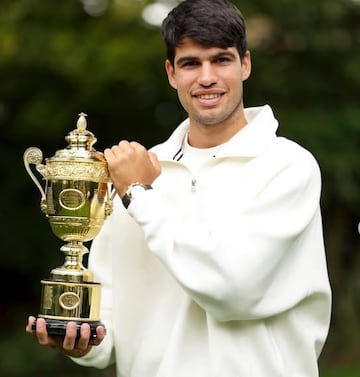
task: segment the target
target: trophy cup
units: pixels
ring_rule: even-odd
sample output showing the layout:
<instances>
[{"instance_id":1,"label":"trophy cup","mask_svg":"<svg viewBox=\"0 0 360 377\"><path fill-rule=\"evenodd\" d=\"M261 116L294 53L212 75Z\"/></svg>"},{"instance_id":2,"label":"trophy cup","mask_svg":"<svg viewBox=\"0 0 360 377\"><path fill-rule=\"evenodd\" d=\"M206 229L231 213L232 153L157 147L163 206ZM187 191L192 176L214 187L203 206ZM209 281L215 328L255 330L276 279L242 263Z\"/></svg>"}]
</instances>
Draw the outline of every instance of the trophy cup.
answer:
<instances>
[{"instance_id":1,"label":"trophy cup","mask_svg":"<svg viewBox=\"0 0 360 377\"><path fill-rule=\"evenodd\" d=\"M111 214L113 194L109 193L111 184L109 180L106 161L102 153L96 151L92 146L96 141L94 134L86 130L86 114L81 113L77 122L77 128L69 133L64 139L69 143L66 149L58 150L53 157L45 159L45 164L41 163L43 159L42 151L35 147L28 148L24 153L24 162L26 170L40 191L41 195L41 209L47 217L54 234L67 243L59 249L65 253L65 261L63 265L51 270L49 279L41 280L42 290L40 312L38 316L45 319L48 334L64 336L66 332L66 324L70 321L76 321L78 334L82 323L89 323L92 337L96 337L96 327L102 324L99 317L100 309L101 284L93 281L93 273L83 266L82 260L84 255L90 251L82 243L92 240L99 232L106 218ZM33 164L45 182L44 189L29 167ZM35 323L32 330L36 329Z\"/></svg>"}]
</instances>

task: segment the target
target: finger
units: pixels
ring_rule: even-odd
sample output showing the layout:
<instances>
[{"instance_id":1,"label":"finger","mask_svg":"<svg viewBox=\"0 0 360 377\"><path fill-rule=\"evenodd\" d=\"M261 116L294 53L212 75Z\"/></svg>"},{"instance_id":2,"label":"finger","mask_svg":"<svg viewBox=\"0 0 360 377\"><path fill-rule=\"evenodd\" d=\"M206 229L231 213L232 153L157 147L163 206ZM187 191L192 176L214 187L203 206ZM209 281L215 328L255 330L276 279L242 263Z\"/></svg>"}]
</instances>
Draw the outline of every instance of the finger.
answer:
<instances>
[{"instance_id":1,"label":"finger","mask_svg":"<svg viewBox=\"0 0 360 377\"><path fill-rule=\"evenodd\" d=\"M131 145L132 143L127 140L120 140L119 144L118 142L118 147L121 149L128 149Z\"/></svg>"},{"instance_id":2,"label":"finger","mask_svg":"<svg viewBox=\"0 0 360 377\"><path fill-rule=\"evenodd\" d=\"M114 145L110 148L106 148L104 151L104 156L108 163L115 162L119 157L120 156L124 156L132 152L134 150L133 149L130 144L127 140L122 140L116 145Z\"/></svg>"},{"instance_id":3,"label":"finger","mask_svg":"<svg viewBox=\"0 0 360 377\"><path fill-rule=\"evenodd\" d=\"M139 152L147 152L147 149L141 144L135 141L133 141L129 143L129 146L133 149Z\"/></svg>"},{"instance_id":4,"label":"finger","mask_svg":"<svg viewBox=\"0 0 360 377\"><path fill-rule=\"evenodd\" d=\"M108 161L112 159L114 157L113 154L112 150L110 148L106 148L104 151L104 155L106 160Z\"/></svg>"},{"instance_id":5,"label":"finger","mask_svg":"<svg viewBox=\"0 0 360 377\"><path fill-rule=\"evenodd\" d=\"M111 149L115 157L126 155L133 152L134 149L130 142L129 142L126 140L122 140L117 144L119 145L114 145Z\"/></svg>"},{"instance_id":6,"label":"finger","mask_svg":"<svg viewBox=\"0 0 360 377\"><path fill-rule=\"evenodd\" d=\"M34 331L32 330L32 326L36 319L35 317L31 316L30 317L29 315L28 320L26 327L26 332L29 334L34 335Z\"/></svg>"},{"instance_id":7,"label":"finger","mask_svg":"<svg viewBox=\"0 0 360 377\"><path fill-rule=\"evenodd\" d=\"M89 344L90 334L91 332L89 324L85 323L81 325L80 330L80 337L78 340L77 344L77 348L81 350L85 350L88 348Z\"/></svg>"},{"instance_id":8,"label":"finger","mask_svg":"<svg viewBox=\"0 0 360 377\"><path fill-rule=\"evenodd\" d=\"M111 148L107 148L104 150L104 154L105 158L106 159L108 163L115 160L118 154L117 150L118 148L118 146L112 146Z\"/></svg>"},{"instance_id":9,"label":"finger","mask_svg":"<svg viewBox=\"0 0 360 377\"><path fill-rule=\"evenodd\" d=\"M49 339L46 326L46 322L44 318L38 318L36 321L36 335L39 343L43 345L45 345L49 344Z\"/></svg>"},{"instance_id":10,"label":"finger","mask_svg":"<svg viewBox=\"0 0 360 377\"><path fill-rule=\"evenodd\" d=\"M93 345L99 345L103 340L105 336L106 332L103 326L97 326L96 331L96 337L92 339L91 339L90 343Z\"/></svg>"},{"instance_id":11,"label":"finger","mask_svg":"<svg viewBox=\"0 0 360 377\"><path fill-rule=\"evenodd\" d=\"M66 335L63 342L62 346L65 351L70 351L74 349L76 341L77 336L77 332L76 323L71 321L67 323L66 330Z\"/></svg>"}]
</instances>

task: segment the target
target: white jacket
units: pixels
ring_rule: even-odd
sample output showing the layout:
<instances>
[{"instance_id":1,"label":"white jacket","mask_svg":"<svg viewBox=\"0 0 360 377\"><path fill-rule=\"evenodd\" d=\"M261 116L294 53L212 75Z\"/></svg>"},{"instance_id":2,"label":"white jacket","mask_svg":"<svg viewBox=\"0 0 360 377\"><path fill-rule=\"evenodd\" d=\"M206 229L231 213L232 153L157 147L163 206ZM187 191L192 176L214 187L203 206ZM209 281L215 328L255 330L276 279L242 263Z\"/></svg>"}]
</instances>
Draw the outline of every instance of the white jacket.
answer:
<instances>
[{"instance_id":1,"label":"white jacket","mask_svg":"<svg viewBox=\"0 0 360 377\"><path fill-rule=\"evenodd\" d=\"M153 183L154 190L149 190L132 202L127 212L117 197L114 212L106 222L100 234L93 242L90 254L89 268L103 285L102 302L102 318L109 332L101 345L92 349L84 358L74 359L79 364L101 368L116 360L118 377L318 377L317 361L328 332L331 307L331 294L324 251L321 218L319 206L321 181L318 165L311 154L294 142L276 135L277 123L269 106L245 109L248 124L193 176L187 168L172 157L181 155L180 149L188 127L188 120L184 121L166 142L153 148L162 164L162 175Z\"/></svg>"}]
</instances>

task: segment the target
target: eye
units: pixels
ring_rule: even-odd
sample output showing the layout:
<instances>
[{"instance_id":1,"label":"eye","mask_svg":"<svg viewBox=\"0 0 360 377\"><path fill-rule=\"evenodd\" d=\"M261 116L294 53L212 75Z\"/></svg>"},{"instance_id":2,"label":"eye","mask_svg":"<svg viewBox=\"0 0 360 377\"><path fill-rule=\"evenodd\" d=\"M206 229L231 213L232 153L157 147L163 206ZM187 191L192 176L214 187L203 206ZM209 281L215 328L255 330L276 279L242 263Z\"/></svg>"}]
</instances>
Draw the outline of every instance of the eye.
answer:
<instances>
[{"instance_id":1,"label":"eye","mask_svg":"<svg viewBox=\"0 0 360 377\"><path fill-rule=\"evenodd\" d=\"M188 67L188 68L195 67L199 65L199 62L195 60L189 60L182 63L184 64L180 65L185 68Z\"/></svg>"},{"instance_id":2,"label":"eye","mask_svg":"<svg viewBox=\"0 0 360 377\"><path fill-rule=\"evenodd\" d=\"M229 62L230 62L230 58L228 57L222 56L217 58L216 58L214 62L217 64L225 64Z\"/></svg>"}]
</instances>

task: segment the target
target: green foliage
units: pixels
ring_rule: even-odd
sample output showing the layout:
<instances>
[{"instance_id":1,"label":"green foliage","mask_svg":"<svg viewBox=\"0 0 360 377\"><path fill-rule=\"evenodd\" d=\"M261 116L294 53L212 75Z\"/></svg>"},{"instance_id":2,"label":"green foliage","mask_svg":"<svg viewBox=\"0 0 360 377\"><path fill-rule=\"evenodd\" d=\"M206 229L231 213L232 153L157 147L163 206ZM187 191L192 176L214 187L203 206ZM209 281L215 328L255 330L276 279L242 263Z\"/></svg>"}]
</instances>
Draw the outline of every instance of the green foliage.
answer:
<instances>
[{"instance_id":1,"label":"green foliage","mask_svg":"<svg viewBox=\"0 0 360 377\"><path fill-rule=\"evenodd\" d=\"M164 70L164 50L158 29L146 25L141 18L141 11L148 1L123 0L109 1L107 11L95 18L84 11L84 1L0 0L0 149L3 204L0 211L2 235L0 257L0 279L3 288L11 286L11 291L5 291L0 314L3 323L9 323L0 344L2 359L0 375L20 377L34 375L40 370L46 375L60 377L65 375L88 376L103 373L79 367L52 350L45 350L24 334L24 323L28 314L36 313L39 303L41 278L46 277L51 269L64 261L59 248L62 243L52 233L47 220L40 210L40 195L23 168L22 155L26 148L33 145L41 148L46 158L65 146L64 136L75 127L78 112L85 111L88 115L89 129L99 138L95 148L102 150L124 138L138 141L148 146L162 141L185 115L178 103L175 92L169 88ZM280 122L279 133L297 141L312 151L319 162L323 176L323 208L325 239L334 298L333 320L329 338L321 358L323 377L351 377L359 374L358 369L336 372L332 365L359 360L360 332L359 324L360 306L360 248L357 227L360 217L358 152L360 145L360 112L358 102L360 79L360 2L353 0L234 0L241 8L248 22L249 46L252 52L253 72L245 87L245 104L250 107L269 102ZM15 289L14 280L21 287Z\"/></svg>"},{"instance_id":2,"label":"green foliage","mask_svg":"<svg viewBox=\"0 0 360 377\"><path fill-rule=\"evenodd\" d=\"M360 374L360 370L358 369L351 369L345 368L347 369L338 369L333 371L329 371L320 375L320 377L358 377Z\"/></svg>"}]
</instances>

